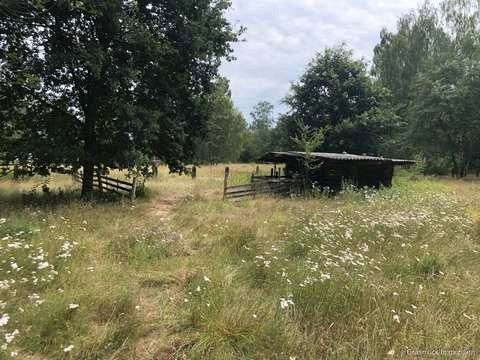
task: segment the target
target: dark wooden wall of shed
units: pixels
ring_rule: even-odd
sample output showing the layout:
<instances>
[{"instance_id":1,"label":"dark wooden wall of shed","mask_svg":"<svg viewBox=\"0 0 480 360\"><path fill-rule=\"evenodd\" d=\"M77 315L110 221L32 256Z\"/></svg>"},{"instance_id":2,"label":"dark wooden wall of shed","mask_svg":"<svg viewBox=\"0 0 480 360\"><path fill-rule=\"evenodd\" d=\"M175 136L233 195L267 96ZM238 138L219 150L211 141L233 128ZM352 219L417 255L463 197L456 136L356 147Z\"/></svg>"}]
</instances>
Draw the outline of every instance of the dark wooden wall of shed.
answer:
<instances>
[{"instance_id":1,"label":"dark wooden wall of shed","mask_svg":"<svg viewBox=\"0 0 480 360\"><path fill-rule=\"evenodd\" d=\"M356 186L365 187L365 186L378 188L382 186L390 187L392 185L393 171L394 167L392 162L387 162L382 163L366 161L344 161L324 160L310 172L309 180L317 184L322 187L328 187L334 190L340 190L345 182L350 183ZM294 159L286 163L286 177L292 177L296 174L300 175L304 174L303 165L304 162Z\"/></svg>"}]
</instances>

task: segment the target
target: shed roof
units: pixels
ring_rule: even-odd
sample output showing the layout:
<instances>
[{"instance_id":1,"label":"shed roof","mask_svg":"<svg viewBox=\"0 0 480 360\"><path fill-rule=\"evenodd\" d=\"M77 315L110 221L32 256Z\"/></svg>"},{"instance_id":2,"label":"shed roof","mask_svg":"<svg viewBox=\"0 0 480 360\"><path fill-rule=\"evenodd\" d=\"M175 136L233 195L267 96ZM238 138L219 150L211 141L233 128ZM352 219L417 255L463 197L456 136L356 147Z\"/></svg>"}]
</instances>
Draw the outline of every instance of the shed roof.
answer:
<instances>
[{"instance_id":1,"label":"shed roof","mask_svg":"<svg viewBox=\"0 0 480 360\"><path fill-rule=\"evenodd\" d=\"M411 160L395 159L386 158L382 157L376 157L364 155L359 155L343 153L332 153L314 152L309 155L322 160L343 161L357 161L363 162L363 161L383 163L392 163L395 165L400 165L415 164L415 161ZM267 163L272 162L284 162L290 159L295 158L299 159L301 158L305 158L306 154L305 152L290 151L286 152L270 152L261 157L258 161Z\"/></svg>"}]
</instances>

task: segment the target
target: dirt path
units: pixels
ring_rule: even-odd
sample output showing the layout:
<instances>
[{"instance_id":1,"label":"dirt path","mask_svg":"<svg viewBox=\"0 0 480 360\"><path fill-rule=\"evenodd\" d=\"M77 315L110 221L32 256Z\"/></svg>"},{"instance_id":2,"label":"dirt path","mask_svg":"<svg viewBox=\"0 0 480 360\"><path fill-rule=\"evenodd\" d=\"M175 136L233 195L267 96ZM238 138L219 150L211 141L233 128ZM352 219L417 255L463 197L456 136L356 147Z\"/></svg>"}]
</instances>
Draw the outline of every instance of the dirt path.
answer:
<instances>
[{"instance_id":1,"label":"dirt path","mask_svg":"<svg viewBox=\"0 0 480 360\"><path fill-rule=\"evenodd\" d=\"M141 331L144 335L137 339L132 349L132 355L134 359L143 360L167 360L175 358L175 350L178 346L179 339L166 322L165 315L162 309L164 305L165 299L172 299L178 295L182 290L182 286L181 281L173 281L157 286L146 286L141 284L137 293L138 315L142 322ZM163 224L168 228L172 226L173 209L184 201L186 197L177 193L173 193L168 195L160 195L153 199L146 213L149 222L159 222Z\"/></svg>"},{"instance_id":2,"label":"dirt path","mask_svg":"<svg viewBox=\"0 0 480 360\"><path fill-rule=\"evenodd\" d=\"M173 207L181 201L181 197L175 196L176 197L172 196L173 197L155 199L152 207L150 213L151 215L159 217L167 218L170 214Z\"/></svg>"}]
</instances>

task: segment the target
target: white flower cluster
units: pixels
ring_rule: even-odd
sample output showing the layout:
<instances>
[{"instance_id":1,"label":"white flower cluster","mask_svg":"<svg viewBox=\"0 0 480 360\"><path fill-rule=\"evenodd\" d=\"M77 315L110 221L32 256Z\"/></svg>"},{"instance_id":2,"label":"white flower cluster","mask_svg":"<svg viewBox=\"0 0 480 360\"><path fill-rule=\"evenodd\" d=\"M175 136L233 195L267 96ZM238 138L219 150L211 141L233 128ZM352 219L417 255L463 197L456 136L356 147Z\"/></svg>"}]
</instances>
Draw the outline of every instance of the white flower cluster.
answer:
<instances>
[{"instance_id":1,"label":"white flower cluster","mask_svg":"<svg viewBox=\"0 0 480 360\"><path fill-rule=\"evenodd\" d=\"M41 242L37 241L36 234L40 232L40 229L11 232L3 225L8 224L9 220L5 218L0 218L0 352L0 359L20 334L21 330L15 328L16 313L25 312L23 308L13 306L20 299L28 300L31 306L36 307L40 306L45 302L41 295L44 287L56 279L58 275L57 267L60 260L65 260L71 257L76 243L68 240L63 236L57 234L62 230L61 226L52 225L47 227L47 233L54 242L60 244L57 257L51 255L44 249L48 248ZM17 356L17 351L10 351L10 356ZM70 304L70 310L79 306L75 304ZM67 219L63 219L65 224Z\"/></svg>"}]
</instances>

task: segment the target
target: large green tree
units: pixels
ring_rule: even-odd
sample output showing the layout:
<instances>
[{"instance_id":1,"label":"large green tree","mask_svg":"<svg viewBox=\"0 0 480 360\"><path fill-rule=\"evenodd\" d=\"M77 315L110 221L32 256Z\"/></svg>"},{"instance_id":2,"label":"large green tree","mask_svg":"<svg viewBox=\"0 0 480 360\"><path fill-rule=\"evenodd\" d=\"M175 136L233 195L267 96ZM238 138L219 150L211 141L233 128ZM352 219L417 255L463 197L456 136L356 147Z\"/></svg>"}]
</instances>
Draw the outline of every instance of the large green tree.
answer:
<instances>
[{"instance_id":1,"label":"large green tree","mask_svg":"<svg viewBox=\"0 0 480 360\"><path fill-rule=\"evenodd\" d=\"M272 150L273 131L275 123L274 114L274 106L267 101L262 101L255 105L250 114L251 118L251 122L247 130L244 148L241 157L242 161L254 161L260 157L265 153Z\"/></svg>"},{"instance_id":2,"label":"large green tree","mask_svg":"<svg viewBox=\"0 0 480 360\"><path fill-rule=\"evenodd\" d=\"M479 158L480 118L478 111L478 100L480 96L480 66L478 62L472 62L465 59L451 58L445 60L443 64L420 75L416 81L415 92L417 96L412 103L410 113L413 119L410 134L411 139L421 148L423 153L430 162L441 159L446 159L451 165L455 176L465 176L469 167L475 167Z\"/></svg>"},{"instance_id":3,"label":"large green tree","mask_svg":"<svg viewBox=\"0 0 480 360\"><path fill-rule=\"evenodd\" d=\"M290 93L284 101L290 108L290 112L282 118L279 125L289 138L295 138L299 130L299 123L314 129L325 129L325 141L317 150L336 152L366 153L377 154L381 150L381 146L391 131L394 124L395 117L389 106L388 93L374 82L367 72L366 62L354 58L352 52L343 46L327 49L312 60L298 82L293 84Z\"/></svg>"},{"instance_id":4,"label":"large green tree","mask_svg":"<svg viewBox=\"0 0 480 360\"><path fill-rule=\"evenodd\" d=\"M246 126L246 122L243 116L238 109L236 109L231 98L231 94L228 80L224 78L219 78L215 85L215 89L207 100L207 128L205 137L198 139L196 155L196 160L200 162L206 162L212 164L222 162L234 162L238 160L243 147L245 136Z\"/></svg>"},{"instance_id":5,"label":"large green tree","mask_svg":"<svg viewBox=\"0 0 480 360\"><path fill-rule=\"evenodd\" d=\"M60 166L83 167L83 197L92 193L94 167L144 170L154 155L168 164L172 170L182 170L183 161L191 159L194 153L195 135L204 133L207 116L204 106L212 89L212 79L216 76L221 59L230 55L232 42L237 40L238 34L225 18L224 12L230 5L229 0L142 0L130 1L108 0L41 0L2 2L0 28L0 129L0 152L7 161L15 160L28 167L31 173L47 174L54 168Z\"/></svg>"},{"instance_id":6,"label":"large green tree","mask_svg":"<svg viewBox=\"0 0 480 360\"><path fill-rule=\"evenodd\" d=\"M443 170L438 165L450 164L456 174L464 173L467 166L471 167L478 163L475 148L480 148L477 132L478 120L478 110L470 105L477 94L475 87L477 64L480 60L480 2L476 0L444 0L437 7L428 1L416 11L402 17L395 32L382 31L380 44L376 46L373 64L373 73L380 84L391 91L396 107L396 112L403 126L401 132L396 134L392 141L400 145L406 155L420 154L428 159L427 170L436 171Z\"/></svg>"},{"instance_id":7,"label":"large green tree","mask_svg":"<svg viewBox=\"0 0 480 360\"><path fill-rule=\"evenodd\" d=\"M437 9L427 2L415 12L403 16L398 20L396 32L391 32L385 29L381 31L379 44L375 47L374 52L372 71L380 84L391 91L393 102L400 107L400 111L404 111L409 101L414 97L413 88L416 77L419 73L431 66L433 59L446 50L450 45L449 40L441 25L441 20Z\"/></svg>"}]
</instances>

